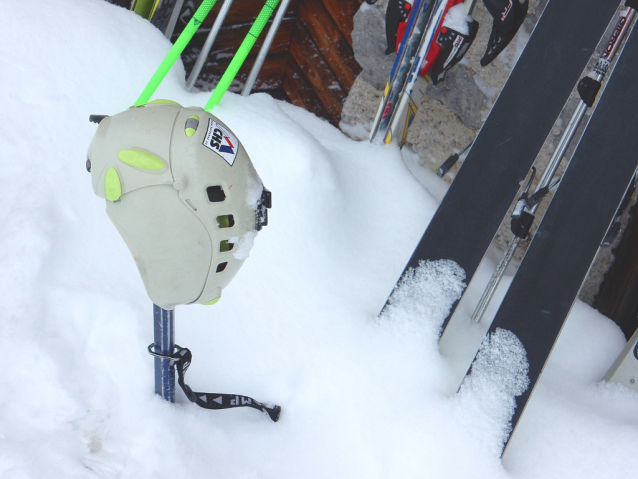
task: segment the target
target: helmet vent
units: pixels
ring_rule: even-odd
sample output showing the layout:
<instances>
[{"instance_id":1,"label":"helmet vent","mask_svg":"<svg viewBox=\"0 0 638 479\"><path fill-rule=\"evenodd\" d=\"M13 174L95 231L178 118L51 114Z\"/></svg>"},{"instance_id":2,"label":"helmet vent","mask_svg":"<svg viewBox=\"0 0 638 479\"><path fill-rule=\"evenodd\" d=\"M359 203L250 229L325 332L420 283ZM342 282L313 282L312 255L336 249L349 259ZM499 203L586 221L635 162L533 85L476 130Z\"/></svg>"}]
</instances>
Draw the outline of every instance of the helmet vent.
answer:
<instances>
[{"instance_id":1,"label":"helmet vent","mask_svg":"<svg viewBox=\"0 0 638 479\"><path fill-rule=\"evenodd\" d=\"M221 215L216 218L219 228L226 228L233 227L235 223L233 215Z\"/></svg>"},{"instance_id":2,"label":"helmet vent","mask_svg":"<svg viewBox=\"0 0 638 479\"><path fill-rule=\"evenodd\" d=\"M220 202L225 201L226 197L222 187L219 185L211 186L206 188L207 195L210 202Z\"/></svg>"},{"instance_id":3,"label":"helmet vent","mask_svg":"<svg viewBox=\"0 0 638 479\"><path fill-rule=\"evenodd\" d=\"M216 272L219 273L224 271L228 263L226 262L224 262L217 265Z\"/></svg>"},{"instance_id":4,"label":"helmet vent","mask_svg":"<svg viewBox=\"0 0 638 479\"><path fill-rule=\"evenodd\" d=\"M228 240L224 240L220 242L220 252L225 252L230 251L233 249L234 245L234 243L230 243Z\"/></svg>"}]
</instances>

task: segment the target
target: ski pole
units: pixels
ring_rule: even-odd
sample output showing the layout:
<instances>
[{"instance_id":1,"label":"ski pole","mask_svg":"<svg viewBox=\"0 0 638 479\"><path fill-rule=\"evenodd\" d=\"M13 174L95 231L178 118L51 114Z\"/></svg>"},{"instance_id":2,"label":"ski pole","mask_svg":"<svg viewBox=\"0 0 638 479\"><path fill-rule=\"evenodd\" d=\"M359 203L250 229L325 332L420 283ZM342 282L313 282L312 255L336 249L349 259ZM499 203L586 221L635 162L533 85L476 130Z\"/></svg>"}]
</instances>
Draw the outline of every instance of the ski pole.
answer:
<instances>
[{"instance_id":1,"label":"ski pole","mask_svg":"<svg viewBox=\"0 0 638 479\"><path fill-rule=\"evenodd\" d=\"M196 61L186 82L186 90L191 91L195 82L196 81L209 54L211 48L218 34L230 8L232 6L233 0L225 0L219 12Z\"/></svg>"},{"instance_id":2,"label":"ski pole","mask_svg":"<svg viewBox=\"0 0 638 479\"><path fill-rule=\"evenodd\" d=\"M173 355L175 346L174 331L174 310L166 310L154 304L153 307L154 329L154 343L153 347L155 355L154 359L155 381L155 393L170 402L174 402L175 394L175 369L170 359L165 356Z\"/></svg>"},{"instance_id":3,"label":"ski pole","mask_svg":"<svg viewBox=\"0 0 638 479\"><path fill-rule=\"evenodd\" d=\"M178 38L175 43L157 69L135 103L135 106L147 103L160 84L168 73L173 65L206 17L215 4L217 0L204 0Z\"/></svg>"},{"instance_id":4,"label":"ski pole","mask_svg":"<svg viewBox=\"0 0 638 479\"><path fill-rule=\"evenodd\" d=\"M480 322L500 282L520 243L527 235L541 200L556 183L550 184L570 143L588 108L593 106L603 80L609 69L610 65L634 19L636 11L632 6L626 6L611 35L603 52L591 72L579 81L577 89L581 97L581 101L572 116L550 160L544 170L534 196L540 193L537 201L522 207L530 220L524 229L514 234L503 257L493 274L472 316L472 322Z\"/></svg>"},{"instance_id":5,"label":"ski pole","mask_svg":"<svg viewBox=\"0 0 638 479\"><path fill-rule=\"evenodd\" d=\"M437 175L442 178L445 176L458 161L461 155L470 148L474 140L473 140L458 152L453 154L444 161L437 170Z\"/></svg>"},{"instance_id":6,"label":"ski pole","mask_svg":"<svg viewBox=\"0 0 638 479\"><path fill-rule=\"evenodd\" d=\"M173 33L180 13L183 6L184 0L177 0L173 7L173 11L172 12L164 33L166 38L170 41Z\"/></svg>"},{"instance_id":7,"label":"ski pole","mask_svg":"<svg viewBox=\"0 0 638 479\"><path fill-rule=\"evenodd\" d=\"M239 69L245 60L257 39L267 23L280 0L267 0L251 28L213 92L209 100L204 109L208 112L217 105L229 87L236 75Z\"/></svg>"},{"instance_id":8,"label":"ski pole","mask_svg":"<svg viewBox=\"0 0 638 479\"><path fill-rule=\"evenodd\" d=\"M251 91L267 55L270 49L272 43L290 3L290 0L284 0L280 5L276 15L266 37L248 77L241 93L244 96L248 96Z\"/></svg>"}]
</instances>

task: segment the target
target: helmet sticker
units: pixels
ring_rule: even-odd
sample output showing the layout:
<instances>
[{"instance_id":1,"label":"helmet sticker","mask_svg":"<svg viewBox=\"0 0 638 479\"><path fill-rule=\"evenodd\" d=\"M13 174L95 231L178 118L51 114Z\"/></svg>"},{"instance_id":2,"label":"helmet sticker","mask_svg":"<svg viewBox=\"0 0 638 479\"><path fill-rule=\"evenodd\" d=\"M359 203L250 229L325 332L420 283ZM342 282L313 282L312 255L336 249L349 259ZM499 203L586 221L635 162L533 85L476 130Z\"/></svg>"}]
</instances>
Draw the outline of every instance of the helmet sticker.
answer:
<instances>
[{"instance_id":1,"label":"helmet sticker","mask_svg":"<svg viewBox=\"0 0 638 479\"><path fill-rule=\"evenodd\" d=\"M227 129L219 123L210 118L209 121L207 132L203 142L203 145L218 154L232 167L237 156L239 143L236 137Z\"/></svg>"}]
</instances>

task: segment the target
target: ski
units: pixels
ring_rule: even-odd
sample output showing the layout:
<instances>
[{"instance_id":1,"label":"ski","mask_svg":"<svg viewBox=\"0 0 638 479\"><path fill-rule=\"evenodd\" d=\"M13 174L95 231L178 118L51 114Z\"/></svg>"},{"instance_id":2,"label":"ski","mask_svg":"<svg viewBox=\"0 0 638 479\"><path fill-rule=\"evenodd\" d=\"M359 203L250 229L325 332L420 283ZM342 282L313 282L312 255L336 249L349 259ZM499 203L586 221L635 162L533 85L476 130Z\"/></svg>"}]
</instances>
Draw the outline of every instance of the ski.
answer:
<instances>
[{"instance_id":1,"label":"ski","mask_svg":"<svg viewBox=\"0 0 638 479\"><path fill-rule=\"evenodd\" d=\"M636 12L630 5L621 14L615 27L608 40L605 48L590 72L579 81L578 90L581 100L564 130L563 134L546 166L536 187L536 191L530 196L530 188L537 172L534 168L525 191L519 199L511 217L511 231L513 236L503 257L496 269L472 316L473 322L480 322L486 309L516 250L521 240L526 239L534 222L536 212L543 199L549 192L555 183L554 177L568 148L588 109L594 105L596 98L615 55L632 25ZM614 231L619 228L620 223L615 223L619 226L608 233L609 237L606 242L614 235Z\"/></svg>"},{"instance_id":2,"label":"ski","mask_svg":"<svg viewBox=\"0 0 638 479\"><path fill-rule=\"evenodd\" d=\"M389 115L389 125L383 133L383 141L388 144L395 140L401 148L407 139L408 129L416 115L427 85L430 81L429 73L437 64L437 59L442 52L442 46L446 39L450 47L443 57L444 61L442 67L435 78L435 84L443 79L446 71L452 66L457 63L468 50L478 31L478 23L473 20L467 23L467 32L462 32L455 31L450 28L443 28L448 15L453 7L461 9L456 16L469 17L474 5L474 0L467 0L462 6L460 0L440 0L435 2L434 8L412 65L412 70L401 92L395 107Z\"/></svg>"},{"instance_id":3,"label":"ski","mask_svg":"<svg viewBox=\"0 0 638 479\"><path fill-rule=\"evenodd\" d=\"M402 39L397 49L396 57L387 83L368 139L373 142L379 131L384 131L387 127L392 112L410 72L414 58L427 24L432 5L432 0L414 0L407 22Z\"/></svg>"},{"instance_id":4,"label":"ski","mask_svg":"<svg viewBox=\"0 0 638 479\"><path fill-rule=\"evenodd\" d=\"M425 260L452 259L465 270L467 282L471 281L501 222L535 159L618 7L618 0L549 0L526 46L467 155L464 162L405 268L404 273ZM443 324L445 330L458 301Z\"/></svg>"},{"instance_id":5,"label":"ski","mask_svg":"<svg viewBox=\"0 0 638 479\"><path fill-rule=\"evenodd\" d=\"M628 189L632 183L638 164L635 152L638 148L638 137L634 133L633 120L638 109L638 92L634 84L638 69L638 35L631 32L603 93L544 217L489 329L490 335L504 329L515 335L525 349L528 364L529 387L516 400L516 407L512 420L512 434L514 434L548 358L605 236Z\"/></svg>"}]
</instances>

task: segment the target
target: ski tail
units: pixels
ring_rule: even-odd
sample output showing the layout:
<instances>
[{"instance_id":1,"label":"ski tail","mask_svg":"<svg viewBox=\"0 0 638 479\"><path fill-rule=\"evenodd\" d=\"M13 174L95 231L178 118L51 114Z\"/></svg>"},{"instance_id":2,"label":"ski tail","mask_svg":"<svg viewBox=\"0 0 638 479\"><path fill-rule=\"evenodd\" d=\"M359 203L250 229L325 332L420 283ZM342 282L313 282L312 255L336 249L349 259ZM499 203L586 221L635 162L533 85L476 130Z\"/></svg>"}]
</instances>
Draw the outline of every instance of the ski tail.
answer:
<instances>
[{"instance_id":1,"label":"ski tail","mask_svg":"<svg viewBox=\"0 0 638 479\"><path fill-rule=\"evenodd\" d=\"M381 125L392 111L395 103L401 89L406 80L406 76L409 71L414 52L418 45L418 39L422 34L423 23L428 16L431 10L430 0L414 0L405 27L405 32L401 38L396 57L378 110L368 140L373 141L380 129Z\"/></svg>"},{"instance_id":2,"label":"ski tail","mask_svg":"<svg viewBox=\"0 0 638 479\"><path fill-rule=\"evenodd\" d=\"M395 99L384 114L386 120L379 130L383 132L384 143L389 144L396 138L398 145L402 147L407 137L408 128L415 116L429 78L422 77L421 72L429 70L427 56L432 46L436 44L437 33L441 27L445 14L456 0L434 0L432 10L427 20L423 26L423 33L413 56L413 63L406 68L408 73L402 86L397 92Z\"/></svg>"},{"instance_id":3,"label":"ski tail","mask_svg":"<svg viewBox=\"0 0 638 479\"><path fill-rule=\"evenodd\" d=\"M529 0L524 0L521 2L518 0L483 0L486 7L494 20L486 51L479 64L484 67L488 65L501 53L514 37L523 23L527 15Z\"/></svg>"},{"instance_id":4,"label":"ski tail","mask_svg":"<svg viewBox=\"0 0 638 479\"><path fill-rule=\"evenodd\" d=\"M386 113L390 120L385 130L384 141L387 145L395 140L400 148L405 144L409 128L416 115L427 85L431 80L430 73L434 67L439 67L436 71L437 82L443 80L446 72L461 59L469 47L478 27L478 23L474 21L468 13L471 8L472 2L457 0L436 0L420 41L409 76L392 108ZM439 41L442 34L446 37L450 37L450 30L458 31L449 47Z\"/></svg>"}]
</instances>

